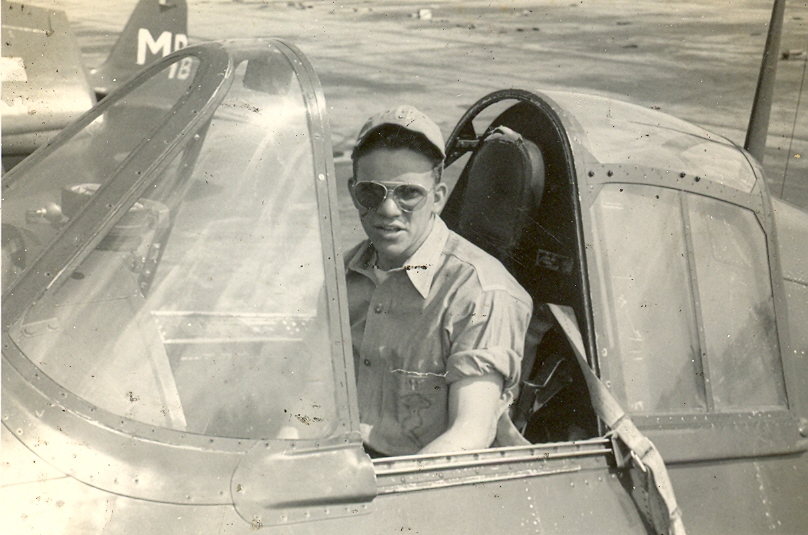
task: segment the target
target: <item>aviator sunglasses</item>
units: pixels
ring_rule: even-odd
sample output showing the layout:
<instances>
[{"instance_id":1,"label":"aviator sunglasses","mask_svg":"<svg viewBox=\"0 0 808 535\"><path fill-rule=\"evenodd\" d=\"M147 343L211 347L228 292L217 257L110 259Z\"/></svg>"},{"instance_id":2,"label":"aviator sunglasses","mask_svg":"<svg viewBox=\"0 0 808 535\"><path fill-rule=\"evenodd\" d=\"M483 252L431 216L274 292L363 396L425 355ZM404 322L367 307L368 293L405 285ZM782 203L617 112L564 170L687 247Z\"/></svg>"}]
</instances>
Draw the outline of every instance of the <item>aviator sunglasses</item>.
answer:
<instances>
[{"instance_id":1,"label":"aviator sunglasses","mask_svg":"<svg viewBox=\"0 0 808 535\"><path fill-rule=\"evenodd\" d=\"M390 195L400 210L408 213L417 210L424 202L427 196L432 190L428 190L423 186L417 184L368 181L353 182L352 190L355 201L363 208L369 211L377 209Z\"/></svg>"}]
</instances>

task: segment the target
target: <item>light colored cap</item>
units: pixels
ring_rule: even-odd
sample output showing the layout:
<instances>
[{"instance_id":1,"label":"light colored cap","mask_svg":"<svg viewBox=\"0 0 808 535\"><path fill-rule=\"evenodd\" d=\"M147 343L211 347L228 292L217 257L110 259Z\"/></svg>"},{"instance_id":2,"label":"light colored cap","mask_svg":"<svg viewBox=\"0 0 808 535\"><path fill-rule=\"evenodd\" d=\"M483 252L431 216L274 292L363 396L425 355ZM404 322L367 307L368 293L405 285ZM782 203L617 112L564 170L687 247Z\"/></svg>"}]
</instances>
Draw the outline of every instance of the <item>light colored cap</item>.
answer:
<instances>
[{"instance_id":1,"label":"light colored cap","mask_svg":"<svg viewBox=\"0 0 808 535\"><path fill-rule=\"evenodd\" d=\"M413 106L403 105L378 113L370 117L361 129L354 146L354 150L358 149L364 142L370 133L380 127L388 124L400 126L412 132L423 135L427 140L439 150L441 155L445 158L445 142L439 127L428 117Z\"/></svg>"}]
</instances>

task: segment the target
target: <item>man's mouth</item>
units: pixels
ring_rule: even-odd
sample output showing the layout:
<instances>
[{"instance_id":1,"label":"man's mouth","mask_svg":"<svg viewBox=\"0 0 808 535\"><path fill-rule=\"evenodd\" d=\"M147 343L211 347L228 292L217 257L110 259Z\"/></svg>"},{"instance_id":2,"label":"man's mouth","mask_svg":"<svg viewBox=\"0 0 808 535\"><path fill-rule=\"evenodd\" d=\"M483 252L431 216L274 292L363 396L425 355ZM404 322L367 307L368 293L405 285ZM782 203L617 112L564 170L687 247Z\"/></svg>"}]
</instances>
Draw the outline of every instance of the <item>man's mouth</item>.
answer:
<instances>
[{"instance_id":1,"label":"man's mouth","mask_svg":"<svg viewBox=\"0 0 808 535\"><path fill-rule=\"evenodd\" d=\"M375 227L377 232L383 237L388 238L393 238L398 236L404 229L400 227L393 225L382 225Z\"/></svg>"}]
</instances>

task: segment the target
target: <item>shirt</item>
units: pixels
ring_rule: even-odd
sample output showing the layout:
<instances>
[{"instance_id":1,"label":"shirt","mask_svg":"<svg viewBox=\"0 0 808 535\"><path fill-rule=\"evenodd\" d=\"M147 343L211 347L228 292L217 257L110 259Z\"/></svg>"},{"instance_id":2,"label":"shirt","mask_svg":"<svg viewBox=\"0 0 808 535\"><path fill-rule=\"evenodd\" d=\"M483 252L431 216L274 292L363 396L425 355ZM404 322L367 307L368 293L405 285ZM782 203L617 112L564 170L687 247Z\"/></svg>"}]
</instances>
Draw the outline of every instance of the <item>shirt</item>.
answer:
<instances>
[{"instance_id":1,"label":"shirt","mask_svg":"<svg viewBox=\"0 0 808 535\"><path fill-rule=\"evenodd\" d=\"M428 237L402 268L391 270L381 279L374 274L376 252L367 240L346 254L346 274L361 426L364 440L371 448L388 455L414 454L447 430L448 424L448 386L463 378L499 373L505 380L500 409L505 412L518 386L526 332L532 312L532 299L499 261L449 229L440 218L436 218Z\"/></svg>"}]
</instances>

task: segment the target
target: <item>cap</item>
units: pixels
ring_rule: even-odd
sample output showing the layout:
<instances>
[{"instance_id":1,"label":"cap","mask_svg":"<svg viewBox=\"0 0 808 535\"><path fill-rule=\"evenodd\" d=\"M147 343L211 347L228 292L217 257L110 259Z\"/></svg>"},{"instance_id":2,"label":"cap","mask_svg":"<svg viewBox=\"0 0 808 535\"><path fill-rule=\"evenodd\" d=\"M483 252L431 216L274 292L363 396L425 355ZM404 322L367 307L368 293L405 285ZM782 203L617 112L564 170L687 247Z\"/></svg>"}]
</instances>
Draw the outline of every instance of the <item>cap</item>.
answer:
<instances>
[{"instance_id":1,"label":"cap","mask_svg":"<svg viewBox=\"0 0 808 535\"><path fill-rule=\"evenodd\" d=\"M445 143L439 127L428 117L422 112L412 106L402 105L395 108L381 112L370 117L361 129L354 146L354 150L361 146L369 134L376 129L387 124L398 125L412 132L423 135L427 140L439 150L441 155L445 158Z\"/></svg>"}]
</instances>

